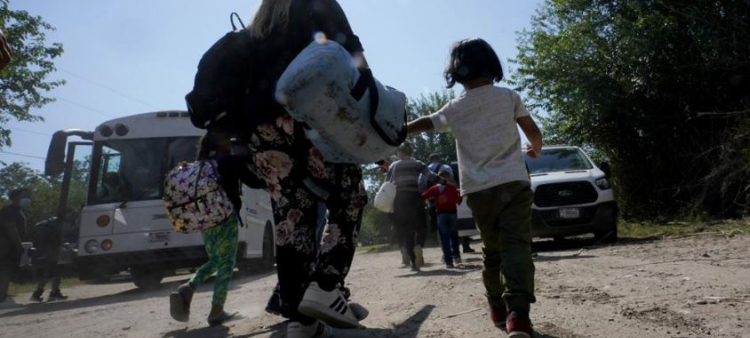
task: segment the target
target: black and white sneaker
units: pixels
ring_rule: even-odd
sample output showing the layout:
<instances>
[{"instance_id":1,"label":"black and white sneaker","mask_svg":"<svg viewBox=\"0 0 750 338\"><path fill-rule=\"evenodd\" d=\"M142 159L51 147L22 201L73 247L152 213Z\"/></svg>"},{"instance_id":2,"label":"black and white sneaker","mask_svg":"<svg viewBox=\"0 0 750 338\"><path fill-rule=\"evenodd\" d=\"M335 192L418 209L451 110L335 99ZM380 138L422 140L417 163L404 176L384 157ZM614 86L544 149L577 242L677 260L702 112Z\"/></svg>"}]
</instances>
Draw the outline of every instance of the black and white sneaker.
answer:
<instances>
[{"instance_id":1,"label":"black and white sneaker","mask_svg":"<svg viewBox=\"0 0 750 338\"><path fill-rule=\"evenodd\" d=\"M303 298L298 308L299 312L305 315L322 321L333 327L340 328L360 328L363 326L358 321L356 316L350 308L345 298L339 290L326 291L320 288L317 282L312 282L307 289Z\"/></svg>"}]
</instances>

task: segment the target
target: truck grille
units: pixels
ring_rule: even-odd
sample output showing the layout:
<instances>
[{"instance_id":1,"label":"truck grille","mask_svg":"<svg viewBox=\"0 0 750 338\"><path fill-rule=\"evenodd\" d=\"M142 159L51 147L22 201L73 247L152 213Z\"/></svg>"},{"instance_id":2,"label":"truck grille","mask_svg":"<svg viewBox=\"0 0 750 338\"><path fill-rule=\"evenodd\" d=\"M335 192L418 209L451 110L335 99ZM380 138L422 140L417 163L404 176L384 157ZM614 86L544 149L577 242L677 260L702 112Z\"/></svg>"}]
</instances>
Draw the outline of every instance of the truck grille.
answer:
<instances>
[{"instance_id":1,"label":"truck grille","mask_svg":"<svg viewBox=\"0 0 750 338\"><path fill-rule=\"evenodd\" d=\"M538 186L535 191L534 203L539 207L549 207L573 205L592 203L598 199L598 193L590 182L581 181L583 182L573 182L546 184Z\"/></svg>"}]
</instances>

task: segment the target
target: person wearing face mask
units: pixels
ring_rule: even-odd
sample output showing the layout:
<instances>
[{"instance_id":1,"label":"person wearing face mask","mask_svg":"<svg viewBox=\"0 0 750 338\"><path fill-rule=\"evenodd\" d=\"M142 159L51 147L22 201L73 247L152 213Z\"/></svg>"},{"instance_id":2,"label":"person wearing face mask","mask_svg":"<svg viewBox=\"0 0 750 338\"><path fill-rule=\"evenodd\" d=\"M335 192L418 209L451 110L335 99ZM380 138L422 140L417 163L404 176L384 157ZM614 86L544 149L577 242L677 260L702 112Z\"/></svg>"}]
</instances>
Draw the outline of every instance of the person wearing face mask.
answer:
<instances>
[{"instance_id":1,"label":"person wearing face mask","mask_svg":"<svg viewBox=\"0 0 750 338\"><path fill-rule=\"evenodd\" d=\"M0 210L0 303L6 301L9 284L13 276L19 267L20 259L24 252L22 240L26 233L26 218L23 211L31 205L31 190L24 188L11 191L8 196L12 204L5 207Z\"/></svg>"}]
</instances>

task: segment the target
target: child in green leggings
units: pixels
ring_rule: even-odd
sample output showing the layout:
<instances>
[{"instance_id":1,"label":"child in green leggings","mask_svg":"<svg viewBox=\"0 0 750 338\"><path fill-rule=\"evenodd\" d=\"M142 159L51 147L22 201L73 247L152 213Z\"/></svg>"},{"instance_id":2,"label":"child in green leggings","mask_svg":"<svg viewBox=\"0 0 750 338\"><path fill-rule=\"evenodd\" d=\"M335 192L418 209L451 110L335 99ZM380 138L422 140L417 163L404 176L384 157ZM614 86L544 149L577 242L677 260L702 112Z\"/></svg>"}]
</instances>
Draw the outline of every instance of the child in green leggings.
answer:
<instances>
[{"instance_id":1,"label":"child in green leggings","mask_svg":"<svg viewBox=\"0 0 750 338\"><path fill-rule=\"evenodd\" d=\"M215 272L214 289L211 310L208 317L208 321L211 326L219 325L233 317L223 310L236 261L238 242L238 228L240 221L236 212L220 224L202 231L201 234L208 257L208 261L199 268L189 282L182 285L170 297L171 314L174 319L180 321L188 321L189 317L191 300L196 288L200 285ZM228 137L215 133L208 133L201 140L198 156L198 161L215 160L217 164L222 186L233 205L235 211L241 210L241 196L242 183L254 188L261 188L266 185L249 168L241 158L232 154L231 149L231 143Z\"/></svg>"}]
</instances>

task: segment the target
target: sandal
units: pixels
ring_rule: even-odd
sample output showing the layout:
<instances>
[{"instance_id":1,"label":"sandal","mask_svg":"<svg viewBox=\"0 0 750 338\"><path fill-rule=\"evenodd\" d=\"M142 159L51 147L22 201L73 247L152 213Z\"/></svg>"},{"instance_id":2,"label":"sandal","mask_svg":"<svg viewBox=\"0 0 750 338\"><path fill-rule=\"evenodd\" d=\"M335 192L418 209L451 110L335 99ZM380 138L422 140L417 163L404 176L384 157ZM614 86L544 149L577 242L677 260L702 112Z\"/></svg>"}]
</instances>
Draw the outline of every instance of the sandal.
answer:
<instances>
[{"instance_id":1,"label":"sandal","mask_svg":"<svg viewBox=\"0 0 750 338\"><path fill-rule=\"evenodd\" d=\"M214 318L208 318L208 322L211 327L217 326L222 324L230 320L236 316L239 312L236 312L232 314L228 314L227 312L222 312L222 313Z\"/></svg>"}]
</instances>

